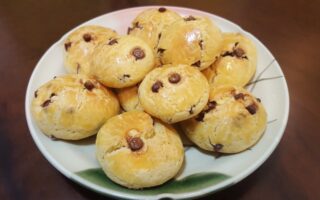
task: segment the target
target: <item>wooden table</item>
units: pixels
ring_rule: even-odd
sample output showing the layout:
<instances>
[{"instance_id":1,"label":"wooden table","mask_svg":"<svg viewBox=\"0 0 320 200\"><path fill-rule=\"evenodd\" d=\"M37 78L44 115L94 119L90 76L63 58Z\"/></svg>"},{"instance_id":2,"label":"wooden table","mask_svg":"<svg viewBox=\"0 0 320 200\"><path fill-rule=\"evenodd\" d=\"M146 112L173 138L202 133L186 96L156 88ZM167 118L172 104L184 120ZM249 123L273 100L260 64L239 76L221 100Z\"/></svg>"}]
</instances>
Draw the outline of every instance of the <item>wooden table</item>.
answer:
<instances>
[{"instance_id":1,"label":"wooden table","mask_svg":"<svg viewBox=\"0 0 320 200\"><path fill-rule=\"evenodd\" d=\"M106 199L70 181L57 171L41 154L32 140L27 127L24 110L24 102L26 87L30 76L38 60L47 49L66 32L80 23L102 14L119 9L136 6L156 4L169 4L188 7L207 11L224 17L238 24L261 40L271 51L279 62L284 72L289 86L290 97L290 112L289 121L283 138L277 148L268 160L256 171L243 181L231 187L202 199L300 199L320 199L320 105L320 56L319 52L320 44L320 1L309 1L295 0L287 1L265 0L261 1L245 0L180 1L122 0L107 1L99 0L92 1L80 0L69 1L59 0L46 0L42 1L32 0L21 1L15 0L1 0L0 5L0 177L0 199Z\"/></svg>"}]
</instances>

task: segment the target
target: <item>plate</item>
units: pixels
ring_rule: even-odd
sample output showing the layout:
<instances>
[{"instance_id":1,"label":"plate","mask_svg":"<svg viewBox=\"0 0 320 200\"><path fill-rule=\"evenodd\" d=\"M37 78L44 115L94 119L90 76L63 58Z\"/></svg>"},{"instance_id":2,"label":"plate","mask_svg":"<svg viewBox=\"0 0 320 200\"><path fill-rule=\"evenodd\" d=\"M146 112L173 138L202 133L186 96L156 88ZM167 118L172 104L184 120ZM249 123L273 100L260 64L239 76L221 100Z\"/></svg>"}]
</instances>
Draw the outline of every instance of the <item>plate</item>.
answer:
<instances>
[{"instance_id":1,"label":"plate","mask_svg":"<svg viewBox=\"0 0 320 200\"><path fill-rule=\"evenodd\" d=\"M258 55L257 72L251 84L247 89L262 100L268 114L268 123L267 128L263 136L255 146L241 153L232 155L215 157L194 147L186 147L185 164L177 177L161 186L139 190L130 190L115 184L106 177L100 168L95 156L95 137L76 142L54 141L43 135L34 122L30 111L30 107L34 92L38 87L58 75L66 73L63 64L64 41L68 33L50 47L37 64L30 78L26 93L25 106L27 123L32 137L40 151L53 166L68 178L90 189L102 194L124 199L159 199L163 198L182 199L198 197L217 191L234 184L242 180L258 168L270 155L274 150L282 137L287 123L289 108L289 98L287 84L281 68L271 53L258 39L235 24L221 17L201 11L193 9L165 6L183 15L206 16L211 19L225 32L240 32L253 40L257 47ZM138 13L150 7L136 7L108 13L88 21L79 26L90 24L106 26L114 29L121 34L125 34L130 23Z\"/></svg>"}]
</instances>

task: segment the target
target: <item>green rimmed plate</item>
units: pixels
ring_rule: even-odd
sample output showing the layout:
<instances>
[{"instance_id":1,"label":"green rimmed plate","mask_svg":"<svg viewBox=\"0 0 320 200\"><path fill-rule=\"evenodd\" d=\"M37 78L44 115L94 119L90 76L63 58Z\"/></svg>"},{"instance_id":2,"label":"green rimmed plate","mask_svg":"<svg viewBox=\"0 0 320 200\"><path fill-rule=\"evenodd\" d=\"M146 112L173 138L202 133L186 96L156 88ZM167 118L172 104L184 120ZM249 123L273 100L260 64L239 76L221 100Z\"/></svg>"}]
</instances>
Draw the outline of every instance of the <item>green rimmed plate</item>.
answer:
<instances>
[{"instance_id":1,"label":"green rimmed plate","mask_svg":"<svg viewBox=\"0 0 320 200\"><path fill-rule=\"evenodd\" d=\"M108 179L101 170L95 156L94 138L77 142L54 141L43 135L36 125L31 116L30 107L34 91L41 85L56 76L66 73L63 66L63 56L64 40L67 34L49 48L39 61L33 72L27 89L25 105L27 122L32 136L36 144L45 157L53 166L67 177L84 186L102 194L109 195L120 198L133 199L159 199L164 198L185 199L204 195L224 188L238 182L247 176L260 166L270 155L278 144L282 136L287 122L289 109L289 99L287 85L279 64L265 46L256 38L243 30L235 24L227 20L209 13L191 9L167 6L183 15L196 15L207 16L213 20L225 32L239 32L246 35L254 41L257 47L258 53L258 64L256 76L252 84L247 88L260 98L265 106L268 113L268 126L266 131L262 138L255 146L248 150L239 154L224 156L217 158L194 147L186 148L186 153L185 162L180 174L174 179L161 186L142 190L132 190L119 186ZM115 29L121 34L125 34L130 23L139 12L150 7L136 7L117 11L100 16L83 24L93 24L105 26Z\"/></svg>"}]
</instances>

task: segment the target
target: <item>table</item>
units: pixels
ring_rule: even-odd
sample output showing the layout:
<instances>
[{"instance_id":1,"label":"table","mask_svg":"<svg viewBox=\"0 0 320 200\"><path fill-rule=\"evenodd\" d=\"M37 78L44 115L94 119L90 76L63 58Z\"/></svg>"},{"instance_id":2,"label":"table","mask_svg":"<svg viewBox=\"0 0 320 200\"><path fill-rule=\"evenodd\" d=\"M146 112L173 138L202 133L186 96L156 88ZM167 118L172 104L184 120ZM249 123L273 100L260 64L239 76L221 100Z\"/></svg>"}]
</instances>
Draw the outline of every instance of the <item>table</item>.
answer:
<instances>
[{"instance_id":1,"label":"table","mask_svg":"<svg viewBox=\"0 0 320 200\"><path fill-rule=\"evenodd\" d=\"M42 1L30 0L21 1L15 0L1 0L0 5L0 156L0 199L105 199L105 198L74 183L66 178L47 162L31 139L26 122L24 110L24 101L26 88L30 75L38 60L47 49L66 32L77 25L87 20L102 14L119 9L136 6L168 4L193 8L210 12L228 19L238 24L261 40L272 52L282 67L288 83L290 95L290 114L288 124L283 138L280 144L268 160L256 171L247 178L232 187L203 198L204 199L310 199L320 199L320 154L319 150L320 142L320 89L320 57L318 49L320 45L320 1L309 1L295 0L287 1L265 0L260 1L248 0L235 0L189 1L115 0L111 1L95 0L77 0L71 1L57 0L53 1L47 0Z\"/></svg>"}]
</instances>

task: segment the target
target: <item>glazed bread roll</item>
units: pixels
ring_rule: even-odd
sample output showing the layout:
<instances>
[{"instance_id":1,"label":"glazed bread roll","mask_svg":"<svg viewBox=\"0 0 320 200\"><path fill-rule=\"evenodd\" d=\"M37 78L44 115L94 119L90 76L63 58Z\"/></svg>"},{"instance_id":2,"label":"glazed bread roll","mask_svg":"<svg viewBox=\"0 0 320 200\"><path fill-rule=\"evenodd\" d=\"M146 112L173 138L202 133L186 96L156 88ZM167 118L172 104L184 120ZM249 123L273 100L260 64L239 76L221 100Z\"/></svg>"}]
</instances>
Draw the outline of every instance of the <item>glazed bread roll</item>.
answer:
<instances>
[{"instance_id":1,"label":"glazed bread roll","mask_svg":"<svg viewBox=\"0 0 320 200\"><path fill-rule=\"evenodd\" d=\"M152 50L146 42L137 37L131 36L120 36L118 37L112 38L107 42L101 44L96 47L92 57L91 69L90 74L103 84L109 87L116 88L122 88L132 86L136 84L142 80L146 74L154 68L155 62L155 57Z\"/></svg>"},{"instance_id":2,"label":"glazed bread roll","mask_svg":"<svg viewBox=\"0 0 320 200\"><path fill-rule=\"evenodd\" d=\"M246 37L238 33L225 33L223 36L224 40L223 40L221 52L219 57L210 67L203 71L209 82L210 87L213 88L222 85L233 85L243 87L251 80L254 75L256 70L257 60L257 53L256 48L253 42Z\"/></svg>"},{"instance_id":3,"label":"glazed bread roll","mask_svg":"<svg viewBox=\"0 0 320 200\"><path fill-rule=\"evenodd\" d=\"M95 80L83 75L65 75L56 78L46 83L36 90L31 109L35 121L43 133L53 138L69 140L76 140L88 137L97 133L99 129L105 122L109 118L119 113L119 104L114 94Z\"/></svg>"},{"instance_id":4,"label":"glazed bread roll","mask_svg":"<svg viewBox=\"0 0 320 200\"><path fill-rule=\"evenodd\" d=\"M158 47L158 51L160 58L161 64L185 64L190 65L202 70L208 67L212 64L215 59L219 54L220 47L222 40L222 34L219 28L213 23L211 19L204 17L196 17L191 16L178 20L169 26L165 28L161 35Z\"/></svg>"},{"instance_id":5,"label":"glazed bread roll","mask_svg":"<svg viewBox=\"0 0 320 200\"><path fill-rule=\"evenodd\" d=\"M69 73L73 73L88 74L89 72L91 59L94 48L99 44L108 40L113 37L117 36L117 34L114 30L100 26L94 25L87 25L79 28L72 32L67 38L64 43L65 51L64 65L66 69Z\"/></svg>"},{"instance_id":6,"label":"glazed bread roll","mask_svg":"<svg viewBox=\"0 0 320 200\"><path fill-rule=\"evenodd\" d=\"M255 144L262 135L266 127L267 119L267 115L265 109L258 99L244 89L239 87L229 86L220 86L213 90L211 89L209 100L206 106L200 114L193 118L185 121L181 123L181 127L190 140L194 142L196 145L205 150L226 153L236 153L245 150Z\"/></svg>"},{"instance_id":7,"label":"glazed bread roll","mask_svg":"<svg viewBox=\"0 0 320 200\"><path fill-rule=\"evenodd\" d=\"M139 111L130 111L116 116L109 119L103 127L99 130L96 141L97 157L99 162L107 176L115 182L123 186L136 189L150 187L160 185L172 178L177 174L181 167L184 159L184 149L180 138L176 131L170 126L163 123L158 120L154 120L146 113Z\"/></svg>"},{"instance_id":8,"label":"glazed bread roll","mask_svg":"<svg viewBox=\"0 0 320 200\"><path fill-rule=\"evenodd\" d=\"M162 33L163 29L170 25L177 20L182 18L179 14L171 10L164 7L159 7L161 8L155 8L147 9L137 15L137 17L133 20L132 25L133 26L128 28L128 34L136 36L142 39L148 43L154 50L157 46Z\"/></svg>"},{"instance_id":9,"label":"glazed bread roll","mask_svg":"<svg viewBox=\"0 0 320 200\"><path fill-rule=\"evenodd\" d=\"M164 7L159 8L154 8L148 9L138 14L136 18L132 21L132 26L128 28L128 34L131 35L136 36L140 38L149 44L149 45L153 50L155 56L156 54L156 66L161 66L159 55L157 51L157 47L162 34L162 31L168 26L182 17L177 13Z\"/></svg>"},{"instance_id":10,"label":"glazed bread roll","mask_svg":"<svg viewBox=\"0 0 320 200\"><path fill-rule=\"evenodd\" d=\"M153 116L156 117L169 124L177 122L193 117L199 113L207 103L209 95L209 86L207 81L203 74L196 68L186 65L168 65L158 68L156 68L147 75L140 85L138 90L139 100L144 110Z\"/></svg>"}]
</instances>

